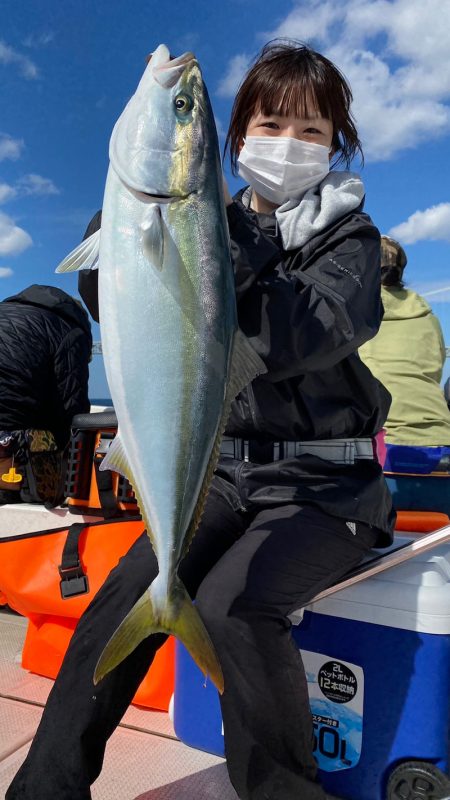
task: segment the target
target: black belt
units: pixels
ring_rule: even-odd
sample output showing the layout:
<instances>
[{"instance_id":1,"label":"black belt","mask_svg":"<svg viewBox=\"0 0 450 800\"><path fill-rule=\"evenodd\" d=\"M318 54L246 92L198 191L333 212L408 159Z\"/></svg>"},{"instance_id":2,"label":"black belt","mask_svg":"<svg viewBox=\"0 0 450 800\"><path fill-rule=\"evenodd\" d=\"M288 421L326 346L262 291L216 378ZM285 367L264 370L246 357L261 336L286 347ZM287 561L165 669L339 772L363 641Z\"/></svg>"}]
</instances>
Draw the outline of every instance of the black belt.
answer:
<instances>
[{"instance_id":1,"label":"black belt","mask_svg":"<svg viewBox=\"0 0 450 800\"><path fill-rule=\"evenodd\" d=\"M230 456L238 460L248 461L254 463L264 464L305 455L310 455L343 465L350 465L360 460L376 460L372 438L337 439L308 441L289 441L285 440L261 443L253 439L246 439L224 436L221 443L220 452L221 456Z\"/></svg>"}]
</instances>

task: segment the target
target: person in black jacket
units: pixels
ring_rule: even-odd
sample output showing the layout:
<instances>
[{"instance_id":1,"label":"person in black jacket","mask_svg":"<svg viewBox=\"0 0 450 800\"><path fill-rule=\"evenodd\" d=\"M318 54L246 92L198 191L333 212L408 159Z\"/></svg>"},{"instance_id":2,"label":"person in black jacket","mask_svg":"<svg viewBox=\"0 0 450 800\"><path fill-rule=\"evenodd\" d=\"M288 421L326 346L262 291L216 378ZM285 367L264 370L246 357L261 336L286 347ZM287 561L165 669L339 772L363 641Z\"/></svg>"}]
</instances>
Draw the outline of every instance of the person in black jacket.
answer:
<instances>
[{"instance_id":1,"label":"person in black jacket","mask_svg":"<svg viewBox=\"0 0 450 800\"><path fill-rule=\"evenodd\" d=\"M55 502L60 488L63 464L61 456L69 442L71 421L74 415L88 411L90 406L88 395L88 368L92 347L91 329L87 313L79 302L57 287L33 284L16 295L5 299L0 304L0 475L6 475L5 479L0 478L0 503L16 502L20 499ZM25 470L22 480L16 483L9 481L11 467L19 475ZM45 474L43 479L36 472Z\"/></svg>"},{"instance_id":2,"label":"person in black jacket","mask_svg":"<svg viewBox=\"0 0 450 800\"><path fill-rule=\"evenodd\" d=\"M99 323L98 281L98 268L91 270L80 270L78 280L78 290L85 304L94 320ZM87 239L98 230L100 229L102 212L99 210L90 221L83 237L83 241Z\"/></svg>"},{"instance_id":3,"label":"person in black jacket","mask_svg":"<svg viewBox=\"0 0 450 800\"><path fill-rule=\"evenodd\" d=\"M371 547L390 544L395 517L377 454L376 441L389 410L390 395L358 358L357 348L376 333L381 322L379 233L363 209L364 188L357 174L329 170L330 161L347 165L361 146L350 113L351 89L333 63L304 45L273 43L266 47L245 78L234 103L228 141L233 162L249 185L233 199L224 186L231 240L239 325L266 364L268 372L255 379L234 402L202 521L179 571L209 631L223 670L225 690L221 698L227 768L240 800L323 800L326 794L317 779L317 768L312 749L312 722L302 658L292 640L289 615L354 567ZM89 786L100 773L106 740L120 720L166 635L151 635L93 690L92 678L98 657L114 630L155 577L158 567L145 534L114 570L79 623L28 756L6 795L7 800L88 800ZM79 288L94 308L96 275L83 274Z\"/></svg>"}]
</instances>

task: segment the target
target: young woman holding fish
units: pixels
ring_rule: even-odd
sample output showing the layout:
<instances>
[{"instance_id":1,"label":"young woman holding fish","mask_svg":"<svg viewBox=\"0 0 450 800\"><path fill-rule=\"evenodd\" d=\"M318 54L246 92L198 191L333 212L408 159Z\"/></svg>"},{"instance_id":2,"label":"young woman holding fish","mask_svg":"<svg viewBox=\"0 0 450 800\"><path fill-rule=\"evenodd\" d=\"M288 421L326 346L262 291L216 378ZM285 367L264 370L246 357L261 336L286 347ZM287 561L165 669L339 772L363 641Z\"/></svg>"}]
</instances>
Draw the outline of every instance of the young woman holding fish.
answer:
<instances>
[{"instance_id":1,"label":"young woman holding fish","mask_svg":"<svg viewBox=\"0 0 450 800\"><path fill-rule=\"evenodd\" d=\"M239 326L267 368L234 401L202 520L178 572L211 635L222 668L225 688L221 698L228 772L240 800L325 800L312 751L312 723L302 659L291 638L289 615L353 568L370 548L391 543L394 512L376 453L375 437L383 427L391 398L357 356L359 345L374 336L381 322L379 233L363 210L364 188L358 175L329 167L346 164L362 149L350 114L351 90L335 66L320 54L298 44L272 43L266 47L245 78L235 101L228 138L232 162L249 184L233 201L225 189L234 270ZM90 785L100 773L106 740L118 724L165 635L149 636L93 690L92 677L97 660L114 629L157 575L158 566L144 535L114 570L79 623L28 757L6 795L7 800L87 800Z\"/></svg>"}]
</instances>

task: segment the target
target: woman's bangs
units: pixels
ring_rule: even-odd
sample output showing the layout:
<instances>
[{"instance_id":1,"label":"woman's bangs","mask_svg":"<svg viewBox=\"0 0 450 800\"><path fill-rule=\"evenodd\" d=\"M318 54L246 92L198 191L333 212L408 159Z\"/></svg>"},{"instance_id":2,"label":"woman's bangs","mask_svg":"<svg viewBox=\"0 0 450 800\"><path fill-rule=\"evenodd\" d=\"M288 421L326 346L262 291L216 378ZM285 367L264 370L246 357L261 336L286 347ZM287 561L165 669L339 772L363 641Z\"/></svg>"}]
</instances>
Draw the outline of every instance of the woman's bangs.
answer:
<instances>
[{"instance_id":1,"label":"woman's bangs","mask_svg":"<svg viewBox=\"0 0 450 800\"><path fill-rule=\"evenodd\" d=\"M294 116L302 119L315 118L318 114L325 118L332 119L331 113L326 92L306 75L299 78L298 74L290 76L284 74L277 79L273 79L261 95L261 110L263 114L277 114L281 116Z\"/></svg>"}]
</instances>

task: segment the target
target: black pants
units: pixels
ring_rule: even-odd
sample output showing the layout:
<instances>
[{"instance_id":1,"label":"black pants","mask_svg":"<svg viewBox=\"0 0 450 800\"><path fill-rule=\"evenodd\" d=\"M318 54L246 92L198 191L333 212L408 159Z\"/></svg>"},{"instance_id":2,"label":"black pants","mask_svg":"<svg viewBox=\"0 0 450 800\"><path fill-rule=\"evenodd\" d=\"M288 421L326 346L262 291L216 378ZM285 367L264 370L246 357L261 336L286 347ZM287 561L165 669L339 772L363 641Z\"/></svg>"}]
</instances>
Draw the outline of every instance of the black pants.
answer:
<instances>
[{"instance_id":1,"label":"black pants","mask_svg":"<svg viewBox=\"0 0 450 800\"><path fill-rule=\"evenodd\" d=\"M230 498L221 479L215 477L202 523L178 572L192 597L196 596L198 608L215 645L224 672L225 691L221 699L227 762L230 778L241 800L323 800L325 794L316 780L316 766L311 752L312 728L305 674L298 650L291 638L288 614L307 603L320 590L333 583L357 563L376 540L375 530L358 522L355 533L342 521L313 506L290 504L266 507L257 504L242 511ZM30 752L7 792L5 800L86 800L91 797L89 786L100 773L106 742L125 712L165 636L157 633L144 640L137 649L96 687L92 684L93 670L107 640L156 575L158 566L148 539L144 534L114 569L79 622L59 674L50 695Z\"/></svg>"}]
</instances>

